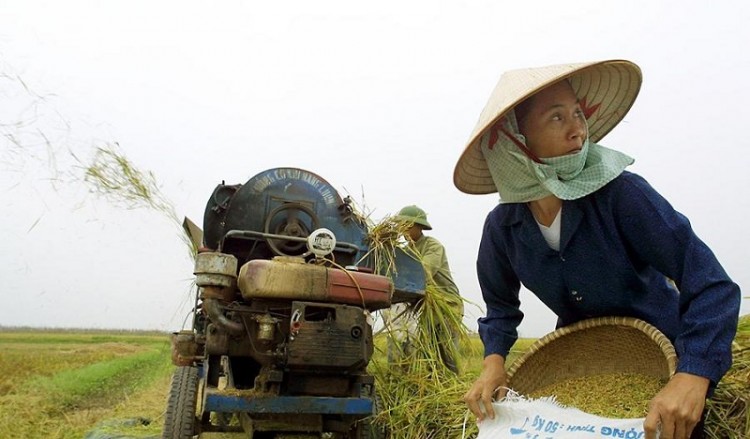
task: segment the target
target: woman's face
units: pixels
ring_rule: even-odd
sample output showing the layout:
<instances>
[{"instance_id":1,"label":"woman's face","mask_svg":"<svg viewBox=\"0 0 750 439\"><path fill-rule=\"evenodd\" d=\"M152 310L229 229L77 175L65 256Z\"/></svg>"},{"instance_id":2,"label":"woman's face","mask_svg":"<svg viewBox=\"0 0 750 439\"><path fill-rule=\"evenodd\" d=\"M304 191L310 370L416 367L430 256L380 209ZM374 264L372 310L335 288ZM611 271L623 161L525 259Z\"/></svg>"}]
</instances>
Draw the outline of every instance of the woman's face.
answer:
<instances>
[{"instance_id":1,"label":"woman's face","mask_svg":"<svg viewBox=\"0 0 750 439\"><path fill-rule=\"evenodd\" d=\"M528 148L539 158L547 158L576 153L580 151L586 136L586 128L584 116L576 96L567 80L563 80L548 87L530 98L524 106L525 108L524 114L519 122L519 129L526 138Z\"/></svg>"}]
</instances>

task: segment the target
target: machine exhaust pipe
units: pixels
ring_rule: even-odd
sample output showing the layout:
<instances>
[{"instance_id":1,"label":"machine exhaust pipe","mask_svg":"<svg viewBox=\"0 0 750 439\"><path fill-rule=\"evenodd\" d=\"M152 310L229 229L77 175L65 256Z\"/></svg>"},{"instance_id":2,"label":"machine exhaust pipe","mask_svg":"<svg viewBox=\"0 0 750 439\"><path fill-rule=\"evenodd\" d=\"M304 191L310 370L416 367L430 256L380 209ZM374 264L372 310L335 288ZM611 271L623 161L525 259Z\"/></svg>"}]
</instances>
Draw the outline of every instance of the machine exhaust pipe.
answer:
<instances>
[{"instance_id":1,"label":"machine exhaust pipe","mask_svg":"<svg viewBox=\"0 0 750 439\"><path fill-rule=\"evenodd\" d=\"M228 301L232 299L236 285L237 260L233 255L216 252L203 252L196 255L194 274L196 274L196 283L201 289L202 306L208 315L210 320L230 334L237 336L245 334L245 328L243 323L233 321L224 314L220 301Z\"/></svg>"},{"instance_id":2,"label":"machine exhaust pipe","mask_svg":"<svg viewBox=\"0 0 750 439\"><path fill-rule=\"evenodd\" d=\"M243 323L238 322L231 320L224 315L222 307L218 300L213 298L207 298L203 300L203 306L207 313L211 321L219 326L231 335L237 336L245 334L245 327Z\"/></svg>"}]
</instances>

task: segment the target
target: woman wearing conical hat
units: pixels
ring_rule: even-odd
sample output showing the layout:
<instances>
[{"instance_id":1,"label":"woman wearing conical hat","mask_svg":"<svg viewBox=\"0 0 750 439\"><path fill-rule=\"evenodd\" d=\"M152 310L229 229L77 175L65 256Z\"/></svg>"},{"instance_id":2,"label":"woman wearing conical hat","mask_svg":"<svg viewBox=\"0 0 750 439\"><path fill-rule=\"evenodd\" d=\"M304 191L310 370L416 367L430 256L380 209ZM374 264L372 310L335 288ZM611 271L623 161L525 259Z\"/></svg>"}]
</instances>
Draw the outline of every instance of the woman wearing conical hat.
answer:
<instances>
[{"instance_id":1,"label":"woman wearing conical hat","mask_svg":"<svg viewBox=\"0 0 750 439\"><path fill-rule=\"evenodd\" d=\"M477 273L488 314L477 321L485 352L482 373L463 398L479 421L495 415L490 402L507 383L504 360L518 336L517 329L524 315L520 310L519 290L522 283L558 316L558 328L592 317L625 316L642 319L660 329L674 344L679 360L676 373L652 401L643 426L648 438L654 438L659 427L663 438L703 437L699 424L706 398L731 365L731 343L736 330L740 298L739 288L728 276L709 248L696 236L687 220L641 177L624 169L634 162L629 156L596 143L621 121L634 102L641 85L641 70L630 61L615 60L510 71L501 76L453 173L456 188L468 194L500 193L500 203L487 215L478 254Z\"/></svg>"}]
</instances>

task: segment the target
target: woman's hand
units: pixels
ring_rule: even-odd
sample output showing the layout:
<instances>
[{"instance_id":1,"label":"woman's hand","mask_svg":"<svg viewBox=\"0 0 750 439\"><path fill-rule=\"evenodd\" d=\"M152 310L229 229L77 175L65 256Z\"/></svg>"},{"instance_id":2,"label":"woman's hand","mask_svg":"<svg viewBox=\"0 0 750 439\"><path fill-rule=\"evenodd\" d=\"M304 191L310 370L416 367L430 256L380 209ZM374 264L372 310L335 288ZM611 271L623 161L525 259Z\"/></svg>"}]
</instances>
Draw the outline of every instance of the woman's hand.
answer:
<instances>
[{"instance_id":1,"label":"woman's hand","mask_svg":"<svg viewBox=\"0 0 750 439\"><path fill-rule=\"evenodd\" d=\"M688 439L702 415L709 383L707 378L685 373L676 373L664 387L651 401L649 405L649 411L644 422L644 430L646 434L646 439L655 439L660 428L659 439Z\"/></svg>"},{"instance_id":2,"label":"woman's hand","mask_svg":"<svg viewBox=\"0 0 750 439\"><path fill-rule=\"evenodd\" d=\"M477 417L478 421L482 421L486 415L493 420L495 415L492 403L496 394L499 399L507 393L507 389L503 389L507 384L507 377L505 369L505 359L501 356L497 354L492 354L484 358L482 372L470 389L464 396L464 400L471 411Z\"/></svg>"}]
</instances>

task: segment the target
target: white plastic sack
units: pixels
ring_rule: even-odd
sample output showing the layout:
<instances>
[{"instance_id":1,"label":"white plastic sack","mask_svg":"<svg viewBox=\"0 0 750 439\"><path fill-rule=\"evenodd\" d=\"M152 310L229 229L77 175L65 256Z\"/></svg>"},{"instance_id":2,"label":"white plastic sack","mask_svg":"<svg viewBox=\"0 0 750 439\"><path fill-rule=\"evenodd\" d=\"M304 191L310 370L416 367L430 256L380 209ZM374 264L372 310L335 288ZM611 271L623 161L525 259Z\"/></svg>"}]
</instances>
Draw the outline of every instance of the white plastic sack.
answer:
<instances>
[{"instance_id":1,"label":"white plastic sack","mask_svg":"<svg viewBox=\"0 0 750 439\"><path fill-rule=\"evenodd\" d=\"M509 392L507 397L493 404L495 411L495 420L486 419L478 424L479 432L476 439L590 439L608 438L641 439L645 438L643 427L644 418L622 419L611 419L590 414L574 408L561 406L552 398L542 398L530 400Z\"/></svg>"}]
</instances>

